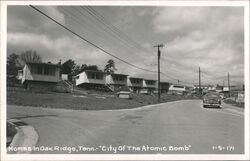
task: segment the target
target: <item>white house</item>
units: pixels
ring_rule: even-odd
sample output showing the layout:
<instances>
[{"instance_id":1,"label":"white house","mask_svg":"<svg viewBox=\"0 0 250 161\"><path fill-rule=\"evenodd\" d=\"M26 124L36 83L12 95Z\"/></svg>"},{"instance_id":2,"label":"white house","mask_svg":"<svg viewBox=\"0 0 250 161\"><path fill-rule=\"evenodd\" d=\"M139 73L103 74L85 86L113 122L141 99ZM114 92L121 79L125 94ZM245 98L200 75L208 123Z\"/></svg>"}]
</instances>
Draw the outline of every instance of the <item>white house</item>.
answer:
<instances>
[{"instance_id":1,"label":"white house","mask_svg":"<svg viewBox=\"0 0 250 161\"><path fill-rule=\"evenodd\" d=\"M171 85L169 88L168 94L169 93L170 94L183 95L185 93L186 89L186 87L182 85Z\"/></svg>"},{"instance_id":2,"label":"white house","mask_svg":"<svg viewBox=\"0 0 250 161\"><path fill-rule=\"evenodd\" d=\"M56 64L48 63L43 63L27 62L24 67L22 71L24 72L18 74L23 76L19 77L21 78L21 83L25 85L27 89L29 89L33 87L44 87L48 88L54 85L60 81L60 65Z\"/></svg>"},{"instance_id":3,"label":"white house","mask_svg":"<svg viewBox=\"0 0 250 161\"><path fill-rule=\"evenodd\" d=\"M229 91L229 87L228 86L224 86L222 91L224 92L228 92Z\"/></svg>"},{"instance_id":4,"label":"white house","mask_svg":"<svg viewBox=\"0 0 250 161\"><path fill-rule=\"evenodd\" d=\"M157 88L157 81L156 80L144 79L143 80L143 90L141 90L141 93L146 93L144 94L153 93Z\"/></svg>"},{"instance_id":5,"label":"white house","mask_svg":"<svg viewBox=\"0 0 250 161\"><path fill-rule=\"evenodd\" d=\"M143 87L143 79L141 78L132 77L128 77L127 82L127 86L134 92L139 93L140 91Z\"/></svg>"},{"instance_id":6,"label":"white house","mask_svg":"<svg viewBox=\"0 0 250 161\"><path fill-rule=\"evenodd\" d=\"M81 73L76 76L75 75L76 86L80 86L90 88L97 88L101 86L105 85L105 73L101 71L97 71L87 70Z\"/></svg>"},{"instance_id":7,"label":"white house","mask_svg":"<svg viewBox=\"0 0 250 161\"><path fill-rule=\"evenodd\" d=\"M121 74L114 73L112 74L106 75L106 82L105 82L107 86L109 86L113 91L118 90L122 87L125 86L127 86L127 76L129 75Z\"/></svg>"}]
</instances>

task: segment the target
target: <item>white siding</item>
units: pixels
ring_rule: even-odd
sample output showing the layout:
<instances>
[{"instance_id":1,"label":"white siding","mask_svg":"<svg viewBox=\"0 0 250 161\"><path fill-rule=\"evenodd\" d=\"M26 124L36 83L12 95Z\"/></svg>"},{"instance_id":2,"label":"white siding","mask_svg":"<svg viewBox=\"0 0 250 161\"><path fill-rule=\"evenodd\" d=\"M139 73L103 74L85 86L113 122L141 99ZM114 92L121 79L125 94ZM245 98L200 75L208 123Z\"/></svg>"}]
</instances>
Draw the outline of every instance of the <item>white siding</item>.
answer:
<instances>
[{"instance_id":1,"label":"white siding","mask_svg":"<svg viewBox=\"0 0 250 161\"><path fill-rule=\"evenodd\" d=\"M60 80L60 72L59 68L55 67L48 67L50 68L54 68L52 69L56 71L55 72L54 75L49 75L39 74L31 73L31 68L36 69L37 67L37 65L28 65L26 64L23 70L23 74L22 83L27 80L31 81L35 81L52 82L59 82Z\"/></svg>"},{"instance_id":2,"label":"white siding","mask_svg":"<svg viewBox=\"0 0 250 161\"><path fill-rule=\"evenodd\" d=\"M171 91L185 91L186 90L184 85L183 88L178 88L173 85L171 85L169 89Z\"/></svg>"},{"instance_id":3,"label":"white siding","mask_svg":"<svg viewBox=\"0 0 250 161\"><path fill-rule=\"evenodd\" d=\"M116 85L127 85L127 77L122 75L107 75L106 78L106 82L107 84ZM114 77L125 77L124 80L115 80Z\"/></svg>"},{"instance_id":4,"label":"white siding","mask_svg":"<svg viewBox=\"0 0 250 161\"><path fill-rule=\"evenodd\" d=\"M143 87L143 80L142 82L140 78L139 80L141 81L139 84L131 82L131 78L128 78L127 81L127 85L130 87Z\"/></svg>"},{"instance_id":5,"label":"white siding","mask_svg":"<svg viewBox=\"0 0 250 161\"><path fill-rule=\"evenodd\" d=\"M148 85L147 80L143 80L143 87L146 88L157 88L157 82L153 80L149 80L155 82L153 84L149 84Z\"/></svg>"},{"instance_id":6,"label":"white siding","mask_svg":"<svg viewBox=\"0 0 250 161\"><path fill-rule=\"evenodd\" d=\"M105 76L103 76L103 79L91 79L87 77L87 72L84 72L80 73L80 74L76 76L76 85L79 85L85 83L100 84L105 84Z\"/></svg>"}]
</instances>

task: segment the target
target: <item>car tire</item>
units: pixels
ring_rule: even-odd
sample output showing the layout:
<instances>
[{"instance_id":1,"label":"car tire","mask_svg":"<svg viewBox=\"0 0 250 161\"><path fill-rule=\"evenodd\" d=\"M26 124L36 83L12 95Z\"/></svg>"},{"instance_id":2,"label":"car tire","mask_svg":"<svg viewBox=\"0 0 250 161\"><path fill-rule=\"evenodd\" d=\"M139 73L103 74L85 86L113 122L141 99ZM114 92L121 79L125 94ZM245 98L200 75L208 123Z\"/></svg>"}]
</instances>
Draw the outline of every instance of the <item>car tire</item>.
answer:
<instances>
[{"instance_id":1,"label":"car tire","mask_svg":"<svg viewBox=\"0 0 250 161\"><path fill-rule=\"evenodd\" d=\"M203 104L203 108L206 108L208 106L204 105Z\"/></svg>"}]
</instances>

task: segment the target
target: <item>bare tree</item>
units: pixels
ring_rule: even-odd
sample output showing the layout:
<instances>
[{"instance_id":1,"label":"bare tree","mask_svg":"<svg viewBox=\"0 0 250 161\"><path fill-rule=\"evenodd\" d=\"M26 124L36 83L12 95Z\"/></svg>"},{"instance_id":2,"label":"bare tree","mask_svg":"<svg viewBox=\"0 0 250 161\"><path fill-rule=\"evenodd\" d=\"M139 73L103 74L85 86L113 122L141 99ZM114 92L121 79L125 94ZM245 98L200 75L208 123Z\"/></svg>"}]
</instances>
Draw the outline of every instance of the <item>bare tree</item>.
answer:
<instances>
[{"instance_id":1,"label":"bare tree","mask_svg":"<svg viewBox=\"0 0 250 161\"><path fill-rule=\"evenodd\" d=\"M19 54L19 62L23 67L25 63L28 62L40 62L38 63L42 62L42 59L40 55L35 52L37 51L27 50L29 51L22 52L20 56Z\"/></svg>"}]
</instances>

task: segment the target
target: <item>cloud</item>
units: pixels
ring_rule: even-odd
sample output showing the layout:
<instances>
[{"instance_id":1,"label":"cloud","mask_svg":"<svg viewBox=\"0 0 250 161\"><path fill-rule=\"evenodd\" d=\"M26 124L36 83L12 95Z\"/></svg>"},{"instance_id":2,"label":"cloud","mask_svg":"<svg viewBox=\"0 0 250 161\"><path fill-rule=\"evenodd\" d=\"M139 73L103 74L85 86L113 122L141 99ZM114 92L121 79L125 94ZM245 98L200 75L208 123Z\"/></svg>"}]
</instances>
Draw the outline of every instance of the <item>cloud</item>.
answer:
<instances>
[{"instance_id":1,"label":"cloud","mask_svg":"<svg viewBox=\"0 0 250 161\"><path fill-rule=\"evenodd\" d=\"M44 61L58 62L61 58L63 62L64 61L71 59L75 60L78 64L89 64L104 65L105 59L106 61L109 57L105 55L99 51L95 49L92 49L83 44L84 43L79 42L79 39L75 37L72 38L63 36L52 39L48 36L43 34L25 33L8 33L7 39L8 45L8 53L16 53L18 54L29 49L38 51L36 52L41 55Z\"/></svg>"},{"instance_id":2,"label":"cloud","mask_svg":"<svg viewBox=\"0 0 250 161\"><path fill-rule=\"evenodd\" d=\"M205 19L206 21L207 11L203 11L205 10L201 8L191 8L177 7L171 8L173 7L168 7L166 8L160 8L157 13L157 10L156 12L156 16L154 20L155 27L155 31L158 32L165 32L178 31L184 28L191 28L198 27L198 26L194 26L194 24L199 25L201 28L203 25Z\"/></svg>"},{"instance_id":3,"label":"cloud","mask_svg":"<svg viewBox=\"0 0 250 161\"><path fill-rule=\"evenodd\" d=\"M244 69L244 18L243 8L239 7L146 7L140 6L134 7L128 7L108 6L102 7L98 6L92 7L121 30L129 37L133 39L137 44L131 41L120 41L121 35L114 35L103 28L91 15L80 17L79 14L75 18L84 23L77 23L70 18L62 8L54 6L36 6L63 24L65 24L88 40L116 56L130 63L149 70L157 70L156 62L157 64L156 50L153 46L160 42L166 45L162 50L161 68L163 72L183 81L196 82L198 77L197 75L199 65L206 78L214 79L226 75L228 71L239 79L243 79ZM152 79L157 79L156 74L134 68L111 57L94 47L76 37L28 6L8 6L8 54L13 52L18 53L31 49L36 51L42 56L44 61L58 62L61 58L63 62L68 59L73 59L79 64L95 64L103 68L108 59L114 59L119 72L126 74ZM69 6L67 9L71 13L78 13L75 9ZM163 79L175 82L173 79L162 76ZM137 49L140 45L144 50Z\"/></svg>"},{"instance_id":4,"label":"cloud","mask_svg":"<svg viewBox=\"0 0 250 161\"><path fill-rule=\"evenodd\" d=\"M8 6L7 11L7 32L22 32L31 33L42 34L46 34L51 37L57 36L63 33L63 29L53 22L46 17L36 11L29 6ZM65 19L64 15L60 12L56 6L50 7L52 6L42 6L44 7L38 6L34 6L36 7L40 10L51 16L63 24L65 24Z\"/></svg>"},{"instance_id":5,"label":"cloud","mask_svg":"<svg viewBox=\"0 0 250 161\"><path fill-rule=\"evenodd\" d=\"M64 14L63 14L58 10L56 6L44 6L43 8L45 12L46 13L50 16L55 19L59 22L63 24L65 24L65 21Z\"/></svg>"},{"instance_id":6,"label":"cloud","mask_svg":"<svg viewBox=\"0 0 250 161\"><path fill-rule=\"evenodd\" d=\"M157 8L153 22L154 26L154 30L156 34L162 34L172 38L168 39L167 48L162 49L167 56L169 62L167 65L169 69L165 71L172 71L169 73L177 75L175 77L182 77L181 74L177 74L178 70L182 70L186 77L186 79L195 80L190 73L199 67L210 77L214 78L225 75L229 72L236 74L237 72L243 74L244 70L243 66L244 62L244 16L242 7L174 7L176 8L167 7L165 8ZM238 78L242 80L242 76Z\"/></svg>"}]
</instances>

